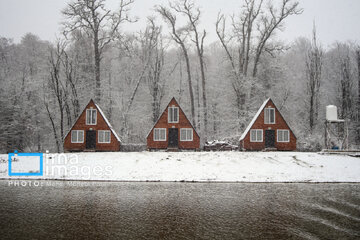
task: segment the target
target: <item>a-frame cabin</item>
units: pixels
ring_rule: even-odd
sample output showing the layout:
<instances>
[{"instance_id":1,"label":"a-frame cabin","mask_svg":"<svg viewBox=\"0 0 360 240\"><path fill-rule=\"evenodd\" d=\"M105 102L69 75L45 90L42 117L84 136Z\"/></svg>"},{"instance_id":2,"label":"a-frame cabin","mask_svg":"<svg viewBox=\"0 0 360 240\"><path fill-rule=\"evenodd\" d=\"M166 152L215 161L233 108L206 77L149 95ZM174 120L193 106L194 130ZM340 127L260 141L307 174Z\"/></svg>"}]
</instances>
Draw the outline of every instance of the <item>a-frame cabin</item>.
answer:
<instances>
[{"instance_id":1,"label":"a-frame cabin","mask_svg":"<svg viewBox=\"0 0 360 240\"><path fill-rule=\"evenodd\" d=\"M296 150L296 138L294 134L273 102L269 97L262 105L240 138L240 149L243 150L276 150L289 151Z\"/></svg>"},{"instance_id":2,"label":"a-frame cabin","mask_svg":"<svg viewBox=\"0 0 360 240\"><path fill-rule=\"evenodd\" d=\"M175 99L176 98L172 98L160 117L152 128L147 136L147 147L149 150L162 149L182 149L195 150L200 148L200 138L198 134Z\"/></svg>"},{"instance_id":3,"label":"a-frame cabin","mask_svg":"<svg viewBox=\"0 0 360 240\"><path fill-rule=\"evenodd\" d=\"M70 130L65 137L64 142L64 152L75 151L119 151L120 149L121 141L102 111L100 107L91 99L74 124Z\"/></svg>"}]
</instances>

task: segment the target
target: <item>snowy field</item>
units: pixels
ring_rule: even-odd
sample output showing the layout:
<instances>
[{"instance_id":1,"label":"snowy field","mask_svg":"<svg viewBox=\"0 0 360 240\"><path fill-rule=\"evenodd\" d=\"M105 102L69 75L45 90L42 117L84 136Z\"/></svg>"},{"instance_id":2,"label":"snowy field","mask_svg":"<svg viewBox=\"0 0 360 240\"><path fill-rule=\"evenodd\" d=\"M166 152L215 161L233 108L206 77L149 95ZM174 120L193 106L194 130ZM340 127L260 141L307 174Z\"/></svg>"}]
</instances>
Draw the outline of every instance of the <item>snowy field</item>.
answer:
<instances>
[{"instance_id":1,"label":"snowy field","mask_svg":"<svg viewBox=\"0 0 360 240\"><path fill-rule=\"evenodd\" d=\"M118 152L114 153L79 153L57 154L44 154L44 176L34 176L8 177L8 156L4 154L0 155L0 179L6 179L10 178L39 179L89 180L122 181L199 181L203 182L212 181L241 182L360 182L360 158L341 155L323 155L315 153L285 152L127 152ZM39 163L32 159L18 158L16 162L16 169L11 172L39 172Z\"/></svg>"}]
</instances>

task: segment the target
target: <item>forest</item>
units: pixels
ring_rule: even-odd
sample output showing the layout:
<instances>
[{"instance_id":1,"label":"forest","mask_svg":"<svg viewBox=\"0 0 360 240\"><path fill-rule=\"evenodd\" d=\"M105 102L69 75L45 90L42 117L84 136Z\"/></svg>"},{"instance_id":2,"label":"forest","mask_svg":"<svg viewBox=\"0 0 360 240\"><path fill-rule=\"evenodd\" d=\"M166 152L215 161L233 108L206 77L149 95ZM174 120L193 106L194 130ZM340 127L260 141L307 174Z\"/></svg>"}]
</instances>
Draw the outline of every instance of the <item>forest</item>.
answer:
<instances>
[{"instance_id":1,"label":"forest","mask_svg":"<svg viewBox=\"0 0 360 240\"><path fill-rule=\"evenodd\" d=\"M127 32L122 30L124 25L131 25L139 19L131 13L133 0L119 0L119 9L106 9L105 0L81 0L68 2L62 13L64 20L56 42L46 41L31 33L25 33L19 44L4 36L0 36L0 152L23 151L43 151L62 152L64 137L90 99L94 99L101 107L125 145L144 145L149 131L172 97L175 97L201 137L202 146L206 141L218 139L237 144L240 136L264 100L271 97L297 137L298 150L318 151L324 147L325 106L337 105L339 118L348 120L350 148L355 148L360 146L360 45L355 42L334 42L330 47L324 47L317 37L316 22L308 28L312 30L312 37L308 38L301 36L291 43L284 43L276 35L286 27L286 20L303 13L300 2L292 0L281 0L279 4L264 0L244 0L242 6L229 16L219 12L213 26L218 38L213 42L208 41L207 30L201 28L203 9L192 0L173 1L163 5L155 5L152 16L146 17L147 25L141 31Z\"/></svg>"}]
</instances>

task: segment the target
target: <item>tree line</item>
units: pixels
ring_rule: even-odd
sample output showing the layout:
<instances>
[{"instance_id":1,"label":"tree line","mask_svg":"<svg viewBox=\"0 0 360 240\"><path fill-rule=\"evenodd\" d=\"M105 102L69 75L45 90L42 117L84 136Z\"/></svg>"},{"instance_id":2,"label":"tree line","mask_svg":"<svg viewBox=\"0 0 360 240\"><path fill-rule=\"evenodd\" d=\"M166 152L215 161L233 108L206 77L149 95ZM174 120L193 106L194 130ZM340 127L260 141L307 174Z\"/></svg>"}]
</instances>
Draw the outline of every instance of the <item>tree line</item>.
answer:
<instances>
[{"instance_id":1,"label":"tree line","mask_svg":"<svg viewBox=\"0 0 360 240\"><path fill-rule=\"evenodd\" d=\"M131 15L132 0L121 0L117 10L106 9L105 0L80 0L68 3L62 11L65 20L62 24L61 37L54 43L43 40L31 33L26 33L19 44L6 37L0 37L0 69L1 103L0 152L8 152L17 149L21 151L42 151L46 149L61 152L64 137L81 112L85 104L92 98L99 104L125 143L145 143L146 134L159 117L171 97L175 96L204 142L213 139L225 139L235 143L263 101L269 96L274 100L297 137L300 149L318 150L322 147L326 105L333 104L338 106L340 118L350 121L350 143L355 146L360 144L360 46L351 42L336 42L325 49L317 39L316 26L308 26L313 29L312 38L300 37L288 45L275 36L285 27L286 19L300 14L304 11L296 0L282 0L279 6L268 0L244 0L242 5L234 15L226 16L220 12L214 22L217 40L209 44L207 30L201 28L203 10L192 0L171 1L167 4L154 6L154 15L147 18L147 23L143 30L136 32L121 32L122 26L139 20Z\"/></svg>"}]
</instances>

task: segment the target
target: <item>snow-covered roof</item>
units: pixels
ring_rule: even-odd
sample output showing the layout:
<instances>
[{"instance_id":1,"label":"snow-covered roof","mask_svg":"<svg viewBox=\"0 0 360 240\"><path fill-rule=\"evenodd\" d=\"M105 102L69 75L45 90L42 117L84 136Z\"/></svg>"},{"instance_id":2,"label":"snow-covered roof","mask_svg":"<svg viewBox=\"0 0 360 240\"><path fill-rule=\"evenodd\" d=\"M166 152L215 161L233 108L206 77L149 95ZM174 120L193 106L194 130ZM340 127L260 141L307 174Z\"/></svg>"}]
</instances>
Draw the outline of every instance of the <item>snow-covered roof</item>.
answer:
<instances>
[{"instance_id":1,"label":"snow-covered roof","mask_svg":"<svg viewBox=\"0 0 360 240\"><path fill-rule=\"evenodd\" d=\"M121 140L115 131L110 123L106 117L98 104L94 102L95 105L99 111L101 115L112 132L118 141L121 142Z\"/></svg>"},{"instance_id":2,"label":"snow-covered roof","mask_svg":"<svg viewBox=\"0 0 360 240\"><path fill-rule=\"evenodd\" d=\"M256 120L259 116L262 111L265 107L268 102L269 102L270 98L266 99L268 100L265 100L261 106L258 111L255 115L252 120L243 133L240 138L239 141L243 140L246 136L255 122Z\"/></svg>"}]
</instances>

